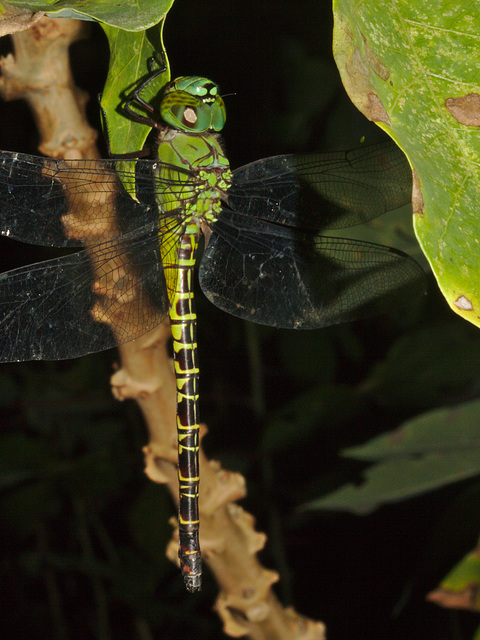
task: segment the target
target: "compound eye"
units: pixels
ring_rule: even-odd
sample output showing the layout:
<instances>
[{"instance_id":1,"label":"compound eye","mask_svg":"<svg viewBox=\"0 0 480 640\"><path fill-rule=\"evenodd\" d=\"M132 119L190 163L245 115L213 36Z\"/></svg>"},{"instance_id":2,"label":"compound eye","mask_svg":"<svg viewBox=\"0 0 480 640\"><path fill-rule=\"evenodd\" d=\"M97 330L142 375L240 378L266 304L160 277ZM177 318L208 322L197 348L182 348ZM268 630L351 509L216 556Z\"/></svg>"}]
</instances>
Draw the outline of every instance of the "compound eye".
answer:
<instances>
[{"instance_id":1,"label":"compound eye","mask_svg":"<svg viewBox=\"0 0 480 640\"><path fill-rule=\"evenodd\" d=\"M176 91L166 94L160 105L160 114L165 123L176 129L185 131L201 133L207 131L211 126L211 111L209 106L205 104L199 99L183 91Z\"/></svg>"}]
</instances>

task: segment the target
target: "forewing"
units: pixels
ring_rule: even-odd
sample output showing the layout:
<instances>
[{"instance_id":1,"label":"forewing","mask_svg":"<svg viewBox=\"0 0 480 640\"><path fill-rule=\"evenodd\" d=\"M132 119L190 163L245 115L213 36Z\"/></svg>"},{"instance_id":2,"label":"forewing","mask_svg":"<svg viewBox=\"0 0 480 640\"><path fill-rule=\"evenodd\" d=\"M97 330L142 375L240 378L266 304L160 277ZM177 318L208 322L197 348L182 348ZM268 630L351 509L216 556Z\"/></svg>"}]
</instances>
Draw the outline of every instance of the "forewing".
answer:
<instances>
[{"instance_id":1,"label":"forewing","mask_svg":"<svg viewBox=\"0 0 480 640\"><path fill-rule=\"evenodd\" d=\"M228 192L228 204L232 209L260 219L305 229L319 230L345 228L366 222L410 202L412 190L412 172L405 155L392 141L343 152L303 154L270 157L252 163L234 171L232 184Z\"/></svg>"},{"instance_id":2,"label":"forewing","mask_svg":"<svg viewBox=\"0 0 480 640\"><path fill-rule=\"evenodd\" d=\"M154 160L56 160L23 154L0 151L0 234L32 244L61 247L97 244L121 235L124 231L123 224L127 223L130 232L156 219L156 197L167 191L167 201L172 186L181 185L183 190L177 189L175 193L176 200L181 203L182 198L189 198L192 194L187 172L162 163L162 171L154 171L160 162ZM124 183L128 185L130 192L125 191Z\"/></svg>"},{"instance_id":3,"label":"forewing","mask_svg":"<svg viewBox=\"0 0 480 640\"><path fill-rule=\"evenodd\" d=\"M410 256L381 245L339 238L321 237L293 228L281 227L261 220L252 228L242 215L224 211L215 225L200 267L200 285L207 298L219 308L235 316L261 324L290 329L312 329L384 313L412 301L424 288L424 276L421 268Z\"/></svg>"},{"instance_id":4,"label":"forewing","mask_svg":"<svg viewBox=\"0 0 480 640\"><path fill-rule=\"evenodd\" d=\"M143 335L161 321L168 313L168 299L159 243L176 243L177 211L159 211L158 196L163 194L164 204L174 197L180 210L182 199L192 197L192 187L188 173L171 166L150 160L54 160L0 151L0 233L29 243L64 247L85 245L87 251L26 267L0 275L0 360L57 359L74 357L101 350ZM135 192L130 195L122 185L125 181ZM175 288L174 273L168 282ZM163 236L161 229L168 228L171 232ZM129 176L128 180L120 181L119 176Z\"/></svg>"}]
</instances>

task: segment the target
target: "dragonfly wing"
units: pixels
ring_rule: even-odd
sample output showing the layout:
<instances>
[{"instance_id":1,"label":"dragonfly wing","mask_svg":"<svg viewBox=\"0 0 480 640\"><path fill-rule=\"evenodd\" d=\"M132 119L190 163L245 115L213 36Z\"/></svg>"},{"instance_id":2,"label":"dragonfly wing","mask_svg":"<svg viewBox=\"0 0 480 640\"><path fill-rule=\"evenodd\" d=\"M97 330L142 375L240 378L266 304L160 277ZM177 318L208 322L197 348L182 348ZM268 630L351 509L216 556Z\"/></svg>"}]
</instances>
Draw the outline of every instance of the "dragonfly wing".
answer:
<instances>
[{"instance_id":1,"label":"dragonfly wing","mask_svg":"<svg viewBox=\"0 0 480 640\"><path fill-rule=\"evenodd\" d=\"M228 204L234 210L268 221L308 229L324 230L350 227L371 220L388 211L410 203L412 190L412 172L405 155L393 142L387 142L342 152L302 154L270 157L249 164L234 171L232 184L228 192Z\"/></svg>"},{"instance_id":2,"label":"dragonfly wing","mask_svg":"<svg viewBox=\"0 0 480 640\"><path fill-rule=\"evenodd\" d=\"M71 358L103 350L139 337L157 325L168 314L168 303L162 266L158 259L158 242L156 226L149 226L143 233L127 234L124 239L103 243L90 252L84 251L13 270L0 275L0 362L38 359L51 360Z\"/></svg>"},{"instance_id":3,"label":"dragonfly wing","mask_svg":"<svg viewBox=\"0 0 480 640\"><path fill-rule=\"evenodd\" d=\"M64 247L86 245L86 251L0 274L0 361L70 358L105 349L141 336L168 315L168 300L165 278L160 257L160 243L176 243L175 227L178 223L176 211L160 212L156 196L164 194L163 201L168 202L174 192L179 208L183 199L191 197L190 174L166 164L151 160L56 160L0 151L0 234L35 244ZM158 230L164 224L171 232L164 237ZM170 286L175 287L174 274L169 279ZM167 253L174 250L164 246Z\"/></svg>"},{"instance_id":4,"label":"dragonfly wing","mask_svg":"<svg viewBox=\"0 0 480 640\"><path fill-rule=\"evenodd\" d=\"M149 160L57 160L24 154L0 151L0 234L31 244L61 247L100 243L106 239L119 236L127 229L141 228L158 217L155 196L178 184L184 186L185 195L177 189L176 194L178 201L183 197L191 197L187 176L181 175L179 169L164 164L160 177L153 177L159 161Z\"/></svg>"},{"instance_id":5,"label":"dragonfly wing","mask_svg":"<svg viewBox=\"0 0 480 640\"><path fill-rule=\"evenodd\" d=\"M235 316L261 324L284 328L312 329L380 314L409 302L424 289L424 271L413 259L399 251L380 245L341 238L321 237L300 230L258 221L254 229L245 222L244 216L231 212L222 212L206 248L200 268L200 285L207 298L219 308Z\"/></svg>"}]
</instances>

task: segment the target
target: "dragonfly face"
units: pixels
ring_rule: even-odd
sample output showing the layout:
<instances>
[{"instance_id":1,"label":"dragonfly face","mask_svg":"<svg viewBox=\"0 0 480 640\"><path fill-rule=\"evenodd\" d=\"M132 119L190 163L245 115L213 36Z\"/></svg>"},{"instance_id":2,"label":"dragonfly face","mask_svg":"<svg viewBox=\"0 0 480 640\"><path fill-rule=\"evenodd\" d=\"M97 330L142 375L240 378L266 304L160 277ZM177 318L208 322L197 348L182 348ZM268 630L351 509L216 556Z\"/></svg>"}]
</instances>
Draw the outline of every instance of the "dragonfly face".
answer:
<instances>
[{"instance_id":1,"label":"dragonfly face","mask_svg":"<svg viewBox=\"0 0 480 640\"><path fill-rule=\"evenodd\" d=\"M177 78L165 88L163 97L160 106L160 114L164 122L173 128L194 133L202 133L209 130L220 131L225 124L226 114L224 102L218 92L218 86L208 79L188 76Z\"/></svg>"},{"instance_id":2,"label":"dragonfly face","mask_svg":"<svg viewBox=\"0 0 480 640\"><path fill-rule=\"evenodd\" d=\"M276 327L312 329L383 313L408 302L424 288L423 271L412 258L388 247L354 240L323 236L321 230L355 226L411 201L411 170L401 151L394 144L382 144L346 152L279 156L259 160L231 172L217 135L225 120L225 107L215 84L202 78L183 77L167 86L160 107L165 126L144 117L140 119L158 130L158 158L64 161L0 151L0 234L33 244L63 247L89 247L67 256L0 274L0 362L39 359L52 360L82 356L140 337L168 316L172 327L177 383L177 415L180 492L179 517L180 561L188 590L200 588L201 564L198 537L198 374L195 311L193 305L193 270L200 227L208 226L211 234L199 268L200 286L208 299L231 315ZM130 100L146 108L137 91Z\"/></svg>"}]
</instances>

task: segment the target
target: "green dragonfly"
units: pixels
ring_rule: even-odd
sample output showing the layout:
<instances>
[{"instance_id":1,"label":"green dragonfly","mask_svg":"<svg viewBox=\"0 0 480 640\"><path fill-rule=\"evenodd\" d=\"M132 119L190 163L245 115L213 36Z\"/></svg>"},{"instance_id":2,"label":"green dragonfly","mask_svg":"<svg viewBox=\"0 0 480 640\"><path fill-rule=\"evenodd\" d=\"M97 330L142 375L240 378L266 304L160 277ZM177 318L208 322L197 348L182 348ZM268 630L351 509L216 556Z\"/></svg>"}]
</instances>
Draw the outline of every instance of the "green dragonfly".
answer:
<instances>
[{"instance_id":1,"label":"green dragonfly","mask_svg":"<svg viewBox=\"0 0 480 640\"><path fill-rule=\"evenodd\" d=\"M208 299L220 309L251 322L292 329L314 329L390 311L396 306L407 304L424 288L424 272L413 259L399 251L381 245L321 235L324 230L355 226L411 201L411 170L401 151L391 143L368 146L346 152L274 156L231 171L218 135L225 122L225 106L217 86L206 78L180 77L162 89L158 120L151 105L141 98L141 90L159 74L154 70L124 104L126 115L150 125L157 133L155 156L101 160L58 160L0 151L0 234L36 245L84 248L55 259L16 269L0 275L0 362L41 359L50 360L78 357L138 338L169 316L171 322L177 384L178 469L180 485L179 516L179 559L188 591L197 591L201 584L198 499L198 376L196 324L193 295L193 275L199 237L205 235L205 247L199 270L200 287Z\"/></svg>"}]
</instances>

